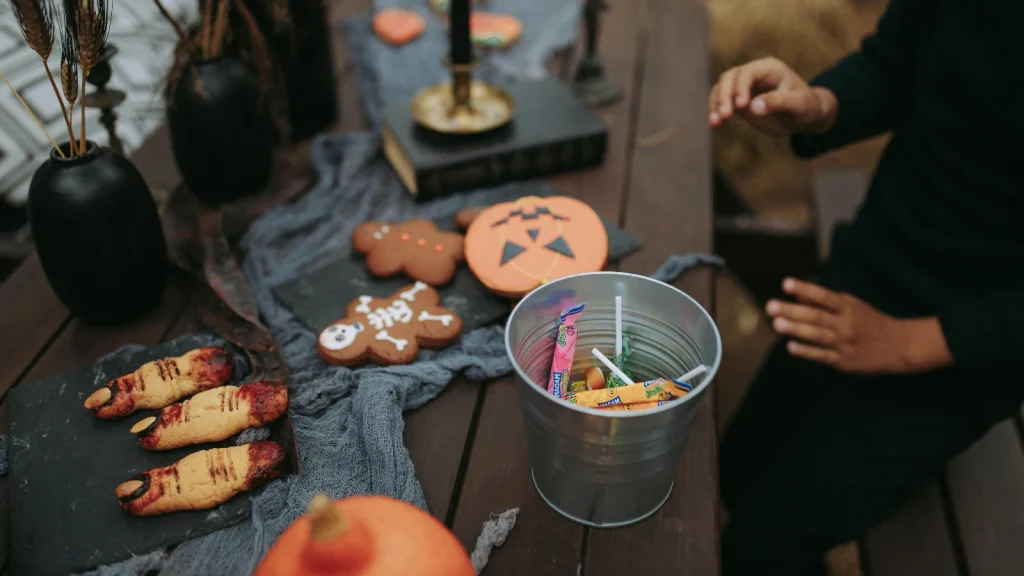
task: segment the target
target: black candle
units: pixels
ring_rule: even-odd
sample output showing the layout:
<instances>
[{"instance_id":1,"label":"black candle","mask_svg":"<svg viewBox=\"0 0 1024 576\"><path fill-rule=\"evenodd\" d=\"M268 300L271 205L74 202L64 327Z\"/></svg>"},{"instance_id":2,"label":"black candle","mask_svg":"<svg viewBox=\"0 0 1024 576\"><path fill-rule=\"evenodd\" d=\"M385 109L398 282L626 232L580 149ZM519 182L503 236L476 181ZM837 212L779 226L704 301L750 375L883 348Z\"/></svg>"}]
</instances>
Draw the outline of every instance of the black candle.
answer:
<instances>
[{"instance_id":1,"label":"black candle","mask_svg":"<svg viewBox=\"0 0 1024 576\"><path fill-rule=\"evenodd\" d=\"M450 55L451 64L469 64L472 60L472 53L470 37L470 0L451 0L449 11Z\"/></svg>"}]
</instances>

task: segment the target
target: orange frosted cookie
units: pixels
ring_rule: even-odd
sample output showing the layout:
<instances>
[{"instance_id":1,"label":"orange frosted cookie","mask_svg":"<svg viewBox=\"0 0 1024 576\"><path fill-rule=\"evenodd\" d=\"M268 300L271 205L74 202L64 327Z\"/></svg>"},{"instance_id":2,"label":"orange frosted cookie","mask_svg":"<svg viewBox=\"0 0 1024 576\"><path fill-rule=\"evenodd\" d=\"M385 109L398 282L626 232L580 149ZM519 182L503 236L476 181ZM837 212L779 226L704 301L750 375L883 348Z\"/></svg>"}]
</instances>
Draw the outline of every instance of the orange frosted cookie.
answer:
<instances>
[{"instance_id":1,"label":"orange frosted cookie","mask_svg":"<svg viewBox=\"0 0 1024 576\"><path fill-rule=\"evenodd\" d=\"M424 18L414 11L396 8L386 8L377 11L373 18L373 28L375 32L383 41L395 46L406 44L418 37L424 32L426 25Z\"/></svg>"},{"instance_id":2,"label":"orange frosted cookie","mask_svg":"<svg viewBox=\"0 0 1024 576\"><path fill-rule=\"evenodd\" d=\"M519 20L511 15L486 12L475 11L471 14L470 21L471 39L474 44L481 47L498 48L506 47L514 43L520 38L522 31L522 26Z\"/></svg>"}]
</instances>

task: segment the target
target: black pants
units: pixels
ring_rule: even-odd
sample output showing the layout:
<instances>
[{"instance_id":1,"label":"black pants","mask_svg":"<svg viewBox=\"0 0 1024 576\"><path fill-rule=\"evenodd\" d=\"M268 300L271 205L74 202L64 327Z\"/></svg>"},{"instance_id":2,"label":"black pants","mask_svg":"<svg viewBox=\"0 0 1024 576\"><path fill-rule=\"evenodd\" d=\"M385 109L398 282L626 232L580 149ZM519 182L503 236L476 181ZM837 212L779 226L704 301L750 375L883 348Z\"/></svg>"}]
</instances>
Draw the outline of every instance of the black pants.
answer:
<instances>
[{"instance_id":1,"label":"black pants","mask_svg":"<svg viewBox=\"0 0 1024 576\"><path fill-rule=\"evenodd\" d=\"M857 538L890 515L939 473L950 459L983 435L995 422L991 414L978 408L952 372L910 376L853 376L789 356L781 341L771 352L761 372L724 436L720 452L721 493L731 516L722 540L724 576L824 575L823 554L831 547Z\"/></svg>"}]
</instances>

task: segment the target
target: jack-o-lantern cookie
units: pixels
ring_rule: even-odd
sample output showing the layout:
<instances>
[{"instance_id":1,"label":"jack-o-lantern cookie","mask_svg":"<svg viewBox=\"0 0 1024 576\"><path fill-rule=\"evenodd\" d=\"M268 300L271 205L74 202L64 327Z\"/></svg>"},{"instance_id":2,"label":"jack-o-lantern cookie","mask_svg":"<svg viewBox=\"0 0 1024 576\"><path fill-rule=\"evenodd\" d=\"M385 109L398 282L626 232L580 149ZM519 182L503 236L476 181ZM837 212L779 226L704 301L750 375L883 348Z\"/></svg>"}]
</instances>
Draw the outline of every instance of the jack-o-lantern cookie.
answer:
<instances>
[{"instance_id":1,"label":"jack-o-lantern cookie","mask_svg":"<svg viewBox=\"0 0 1024 576\"><path fill-rule=\"evenodd\" d=\"M366 255L366 268L372 274L382 278L404 273L412 279L436 286L443 285L452 279L457 269L457 264L464 261L464 238L461 234L439 231L434 223L428 220L414 220L399 224L382 222L367 222L358 227L353 234L352 241L353 250Z\"/></svg>"},{"instance_id":2,"label":"jack-o-lantern cookie","mask_svg":"<svg viewBox=\"0 0 1024 576\"><path fill-rule=\"evenodd\" d=\"M556 196L546 198L531 196L492 206L476 217L467 231L465 242L466 261L476 277L493 292L511 298L518 298L544 283L573 274L598 271L603 268L608 256L608 239L606 230L599 216L586 204L573 198Z\"/></svg>"},{"instance_id":3,"label":"jack-o-lantern cookie","mask_svg":"<svg viewBox=\"0 0 1024 576\"><path fill-rule=\"evenodd\" d=\"M347 366L356 366L369 360L382 365L407 364L415 359L420 348L442 348L458 338L462 328L461 318L450 310L441 306L439 293L423 282L417 282L398 291L389 298L361 296L349 304L345 318L330 325L321 332L318 339L318 352L328 363Z\"/></svg>"},{"instance_id":4,"label":"jack-o-lantern cookie","mask_svg":"<svg viewBox=\"0 0 1024 576\"><path fill-rule=\"evenodd\" d=\"M372 21L372 26L376 34L387 43L396 46L402 45L412 41L423 33L426 27L426 20L415 11L398 8L384 8L376 12Z\"/></svg>"}]
</instances>

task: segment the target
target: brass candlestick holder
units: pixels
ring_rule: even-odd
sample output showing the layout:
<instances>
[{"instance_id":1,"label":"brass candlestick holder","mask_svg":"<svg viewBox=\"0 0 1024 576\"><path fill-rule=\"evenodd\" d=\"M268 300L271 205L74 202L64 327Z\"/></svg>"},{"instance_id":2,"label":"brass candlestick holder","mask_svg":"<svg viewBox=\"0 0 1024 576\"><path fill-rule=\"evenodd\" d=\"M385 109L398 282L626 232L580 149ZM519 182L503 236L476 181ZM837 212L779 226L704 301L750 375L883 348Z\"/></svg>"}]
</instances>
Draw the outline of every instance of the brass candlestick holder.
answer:
<instances>
[{"instance_id":1,"label":"brass candlestick holder","mask_svg":"<svg viewBox=\"0 0 1024 576\"><path fill-rule=\"evenodd\" d=\"M452 81L424 88L413 97L411 104L412 116L419 125L436 132L447 134L477 134L496 129L508 123L514 114L515 104L510 94L501 88L472 78L472 72L478 63L462 64L450 64L446 57L443 65L452 72Z\"/></svg>"}]
</instances>

